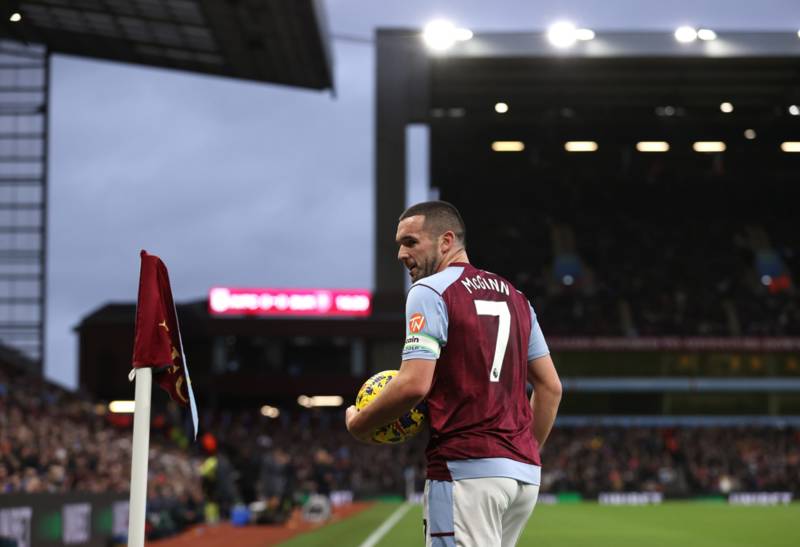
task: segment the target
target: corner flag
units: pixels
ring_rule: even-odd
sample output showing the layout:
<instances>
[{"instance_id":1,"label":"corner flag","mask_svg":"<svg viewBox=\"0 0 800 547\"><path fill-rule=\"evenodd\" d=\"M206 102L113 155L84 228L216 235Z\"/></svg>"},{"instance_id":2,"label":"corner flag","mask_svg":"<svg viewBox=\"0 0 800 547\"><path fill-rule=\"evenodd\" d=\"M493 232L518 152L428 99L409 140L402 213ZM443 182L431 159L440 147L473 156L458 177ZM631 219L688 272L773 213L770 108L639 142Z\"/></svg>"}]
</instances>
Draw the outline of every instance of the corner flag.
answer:
<instances>
[{"instance_id":1,"label":"corner flag","mask_svg":"<svg viewBox=\"0 0 800 547\"><path fill-rule=\"evenodd\" d=\"M179 324L171 290L167 268L158 256L152 255L143 250L140 254L141 258L140 280L136 315L133 363L134 368L152 367L156 382L164 389L175 402L190 407L194 426L195 440L197 435L198 423L197 411L179 329Z\"/></svg>"}]
</instances>

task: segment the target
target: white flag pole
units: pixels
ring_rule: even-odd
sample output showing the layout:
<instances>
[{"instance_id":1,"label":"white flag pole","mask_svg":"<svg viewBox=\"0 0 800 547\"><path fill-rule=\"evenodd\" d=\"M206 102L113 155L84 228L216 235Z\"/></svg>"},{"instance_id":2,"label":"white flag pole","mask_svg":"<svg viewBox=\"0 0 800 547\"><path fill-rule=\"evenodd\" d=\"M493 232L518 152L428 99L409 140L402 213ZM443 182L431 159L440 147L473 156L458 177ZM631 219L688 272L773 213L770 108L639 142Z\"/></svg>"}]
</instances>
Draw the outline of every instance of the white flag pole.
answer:
<instances>
[{"instance_id":1,"label":"white flag pole","mask_svg":"<svg viewBox=\"0 0 800 547\"><path fill-rule=\"evenodd\" d=\"M150 418L152 387L152 370L148 368L132 369L130 377L135 376L136 383L132 451L128 533L128 547L143 547L145 538L145 515L146 511L150 423Z\"/></svg>"}]
</instances>

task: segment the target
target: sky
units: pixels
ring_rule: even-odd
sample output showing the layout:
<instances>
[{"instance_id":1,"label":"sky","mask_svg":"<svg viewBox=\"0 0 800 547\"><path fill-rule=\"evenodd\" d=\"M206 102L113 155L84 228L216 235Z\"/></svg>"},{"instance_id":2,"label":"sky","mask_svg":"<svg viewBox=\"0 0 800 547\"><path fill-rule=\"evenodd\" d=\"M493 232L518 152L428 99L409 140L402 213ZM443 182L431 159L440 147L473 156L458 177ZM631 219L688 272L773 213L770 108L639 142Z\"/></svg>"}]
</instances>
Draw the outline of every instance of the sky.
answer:
<instances>
[{"instance_id":1,"label":"sky","mask_svg":"<svg viewBox=\"0 0 800 547\"><path fill-rule=\"evenodd\" d=\"M176 301L204 299L210 286L371 288L373 283L373 183L374 57L371 44L334 38L338 36L372 37L376 27L421 28L429 20L442 17L475 31L540 31L561 18L595 30L673 30L684 23L719 30L800 30L800 11L795 0L606 0L538 1L323 0L332 39L336 94L55 55L51 66L47 333L45 375L68 388L77 386L77 337L73 329L85 315L109 302L135 302L137 291L140 248L161 256L168 266Z\"/></svg>"}]
</instances>

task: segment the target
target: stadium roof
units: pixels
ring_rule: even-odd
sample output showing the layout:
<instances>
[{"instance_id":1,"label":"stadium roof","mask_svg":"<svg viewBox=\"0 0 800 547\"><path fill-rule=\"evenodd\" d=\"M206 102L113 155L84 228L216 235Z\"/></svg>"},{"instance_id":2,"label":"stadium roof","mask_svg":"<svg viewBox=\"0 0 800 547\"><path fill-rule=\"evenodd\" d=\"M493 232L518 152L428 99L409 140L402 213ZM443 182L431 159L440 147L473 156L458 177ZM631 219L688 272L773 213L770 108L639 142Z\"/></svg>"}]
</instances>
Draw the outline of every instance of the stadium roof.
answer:
<instances>
[{"instance_id":1,"label":"stadium roof","mask_svg":"<svg viewBox=\"0 0 800 547\"><path fill-rule=\"evenodd\" d=\"M718 32L714 40L680 43L672 32L595 32L593 38L562 49L550 43L546 33L477 33L440 53L426 48L418 29L381 29L377 31L375 168L376 172L375 293L403 295L406 277L396 266L396 244L384 235L396 229L397 203L405 203L407 182L420 173L408 173L409 165L430 165L426 175L439 190L452 178L454 187L464 187L457 174L459 168L472 173L491 168L489 146L494 141L536 141L544 146L557 145L562 152L565 141L601 138L627 146L640 140L686 140L689 152L694 140L720 140L735 136L739 144L750 130L760 135L745 155L732 146L730 155L746 159L761 153L770 166L790 158L776 158L781 140L795 140L800 119L800 39L796 30L781 32ZM412 161L405 158L409 124L421 124L430 128L429 136L421 137L430 159ZM619 147L602 147L616 157ZM529 159L540 152L531 148L524 156ZM495 110L499 102L505 103L505 114ZM483 192L474 191L476 201L486 198Z\"/></svg>"},{"instance_id":2,"label":"stadium roof","mask_svg":"<svg viewBox=\"0 0 800 547\"><path fill-rule=\"evenodd\" d=\"M442 55L431 55L431 103L433 115L448 116L435 108L462 108L455 113L474 114L497 120L493 107L496 100L513 104L513 118L527 117L539 119L552 114L547 107L598 107L581 113L583 118L607 118L609 110L623 109L637 117L636 107L646 108L651 114L658 105L701 106L713 106L717 116L720 102L727 100L735 103L739 120L745 108L767 109L800 102L800 41L796 33L720 33L716 40L679 43L671 33L598 33L594 40L576 43L568 49L558 49L549 43L545 34L476 34L471 40L459 43Z\"/></svg>"},{"instance_id":3,"label":"stadium roof","mask_svg":"<svg viewBox=\"0 0 800 547\"><path fill-rule=\"evenodd\" d=\"M320 0L226 0L11 0L1 15L0 35L20 41L46 45L50 51L231 77L321 90L334 88L327 26ZM9 21L10 13L19 12L23 18L15 24Z\"/></svg>"},{"instance_id":4,"label":"stadium roof","mask_svg":"<svg viewBox=\"0 0 800 547\"><path fill-rule=\"evenodd\" d=\"M796 30L782 32L718 32L715 40L708 41L698 40L688 43L680 43L671 32L652 31L624 32L597 32L592 40L578 41L568 48L558 48L550 43L546 33L477 33L469 40L455 43L452 48L446 51L441 57L548 57L552 58L585 57L597 58L618 57L765 57L785 56L797 58L800 54L800 43ZM396 31L403 34L409 31Z\"/></svg>"}]
</instances>

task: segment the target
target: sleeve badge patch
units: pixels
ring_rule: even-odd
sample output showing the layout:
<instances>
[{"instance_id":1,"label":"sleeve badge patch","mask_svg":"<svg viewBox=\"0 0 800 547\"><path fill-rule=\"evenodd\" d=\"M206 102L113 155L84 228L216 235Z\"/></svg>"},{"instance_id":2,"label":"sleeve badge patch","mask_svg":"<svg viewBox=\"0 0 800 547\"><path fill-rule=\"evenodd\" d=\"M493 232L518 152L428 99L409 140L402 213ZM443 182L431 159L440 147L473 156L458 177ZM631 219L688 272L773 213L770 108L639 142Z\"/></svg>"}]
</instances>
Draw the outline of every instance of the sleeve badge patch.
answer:
<instances>
[{"instance_id":1,"label":"sleeve badge patch","mask_svg":"<svg viewBox=\"0 0 800 547\"><path fill-rule=\"evenodd\" d=\"M409 321L409 331L412 333L419 333L423 328L425 324L425 317L420 313L414 313L411 317Z\"/></svg>"}]
</instances>

